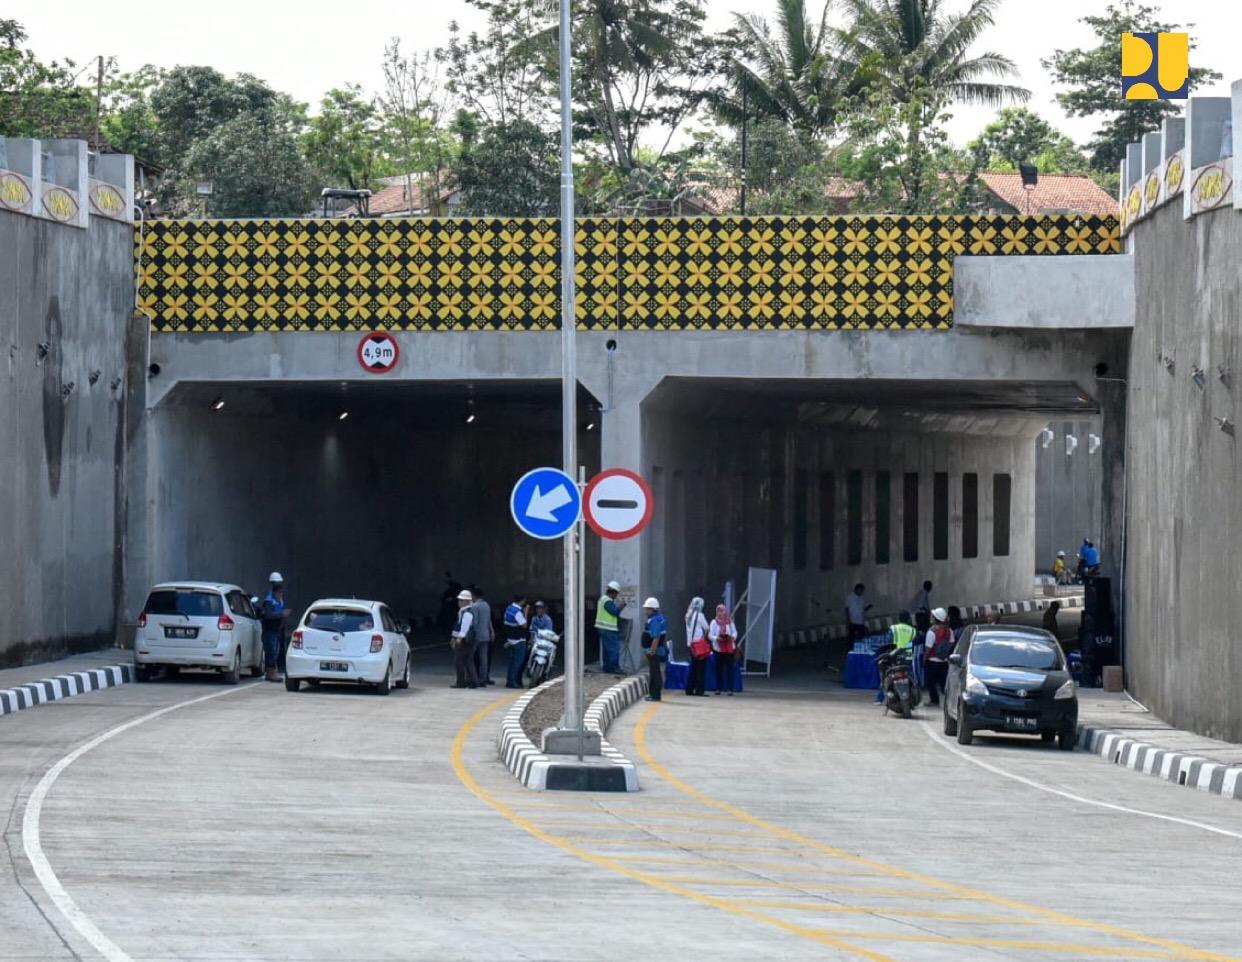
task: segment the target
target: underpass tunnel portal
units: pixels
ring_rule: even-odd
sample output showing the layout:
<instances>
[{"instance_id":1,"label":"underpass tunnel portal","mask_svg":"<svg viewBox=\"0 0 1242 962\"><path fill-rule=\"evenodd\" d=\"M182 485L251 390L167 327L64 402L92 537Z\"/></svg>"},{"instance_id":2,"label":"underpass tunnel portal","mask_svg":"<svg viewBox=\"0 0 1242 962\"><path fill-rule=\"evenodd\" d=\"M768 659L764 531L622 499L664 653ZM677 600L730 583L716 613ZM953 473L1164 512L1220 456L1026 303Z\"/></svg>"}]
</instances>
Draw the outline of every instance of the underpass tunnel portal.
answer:
<instances>
[{"instance_id":1,"label":"underpass tunnel portal","mask_svg":"<svg viewBox=\"0 0 1242 962\"><path fill-rule=\"evenodd\" d=\"M966 605L1030 598L1035 567L1036 438L1050 419L1093 416L1097 405L1072 382L720 380L667 379L642 403L644 466L652 481L658 510L642 550L645 582L678 615L695 594L715 604L727 579L744 591L748 566L778 569L776 631L841 622L846 594L860 581L876 616L905 608L926 579L934 582L933 603Z\"/></svg>"},{"instance_id":2,"label":"underpass tunnel portal","mask_svg":"<svg viewBox=\"0 0 1242 962\"><path fill-rule=\"evenodd\" d=\"M264 591L269 571L280 570L287 580L290 603L296 610L318 597L353 596L383 600L401 617L423 627L438 617L448 572L457 583L483 586L497 616L515 590L544 599L559 612L563 593L561 541L539 542L519 532L510 515L509 496L516 479L533 467L561 464L561 397L556 381L490 381L483 383L262 382L244 386L203 383L180 384L151 414L153 459L158 475L149 511L150 575L155 580L191 578L237 582L255 594ZM583 389L579 393L579 458L590 473L599 464L599 403ZM588 538L587 588L598 582L599 545Z\"/></svg>"}]
</instances>

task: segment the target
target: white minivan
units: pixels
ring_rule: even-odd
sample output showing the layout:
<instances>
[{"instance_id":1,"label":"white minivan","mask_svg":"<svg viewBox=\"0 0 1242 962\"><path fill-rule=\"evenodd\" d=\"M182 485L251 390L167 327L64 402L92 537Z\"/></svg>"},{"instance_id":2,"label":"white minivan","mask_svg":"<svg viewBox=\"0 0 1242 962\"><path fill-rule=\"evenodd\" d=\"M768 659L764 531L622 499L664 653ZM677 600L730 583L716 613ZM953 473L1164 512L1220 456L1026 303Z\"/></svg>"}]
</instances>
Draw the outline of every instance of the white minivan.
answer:
<instances>
[{"instance_id":1,"label":"white minivan","mask_svg":"<svg viewBox=\"0 0 1242 962\"><path fill-rule=\"evenodd\" d=\"M303 679L314 686L324 681L371 685L379 694L387 695L391 687L408 688L410 680L410 649L405 633L409 629L395 620L387 606L381 602L352 599L322 599L310 605L292 635L286 658L285 684L288 691L297 691Z\"/></svg>"},{"instance_id":2,"label":"white minivan","mask_svg":"<svg viewBox=\"0 0 1242 962\"><path fill-rule=\"evenodd\" d=\"M259 618L251 600L239 586L223 583L186 581L162 583L153 587L139 616L134 646L135 676L137 681L148 681L158 669L210 669L221 673L226 684L236 684L245 668L255 677L264 673L264 661Z\"/></svg>"}]
</instances>

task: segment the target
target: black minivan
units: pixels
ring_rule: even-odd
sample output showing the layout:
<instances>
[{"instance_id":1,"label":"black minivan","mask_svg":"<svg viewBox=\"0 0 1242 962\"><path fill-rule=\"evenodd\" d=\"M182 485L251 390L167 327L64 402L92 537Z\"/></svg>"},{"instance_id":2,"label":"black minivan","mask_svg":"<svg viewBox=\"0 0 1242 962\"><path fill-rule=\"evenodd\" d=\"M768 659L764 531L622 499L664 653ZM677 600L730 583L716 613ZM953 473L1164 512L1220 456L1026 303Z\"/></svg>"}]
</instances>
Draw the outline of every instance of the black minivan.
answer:
<instances>
[{"instance_id":1,"label":"black minivan","mask_svg":"<svg viewBox=\"0 0 1242 962\"><path fill-rule=\"evenodd\" d=\"M1047 743L1056 740L1062 750L1071 750L1075 744L1078 704L1075 685L1056 637L1043 629L998 625L974 625L966 627L951 658L943 707L945 735L956 736L959 743L968 746L977 730L1038 735Z\"/></svg>"}]
</instances>

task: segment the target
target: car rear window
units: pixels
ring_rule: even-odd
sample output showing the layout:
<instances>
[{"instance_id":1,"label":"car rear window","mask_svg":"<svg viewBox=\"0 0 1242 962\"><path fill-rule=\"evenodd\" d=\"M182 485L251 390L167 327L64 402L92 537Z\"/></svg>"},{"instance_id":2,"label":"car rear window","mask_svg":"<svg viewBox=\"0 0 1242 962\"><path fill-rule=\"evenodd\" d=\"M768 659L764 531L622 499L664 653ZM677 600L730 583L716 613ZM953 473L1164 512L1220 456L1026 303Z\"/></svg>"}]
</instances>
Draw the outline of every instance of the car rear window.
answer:
<instances>
[{"instance_id":1,"label":"car rear window","mask_svg":"<svg viewBox=\"0 0 1242 962\"><path fill-rule=\"evenodd\" d=\"M351 632L372 630L375 624L370 612L354 609L325 607L312 609L307 615L303 626L318 630L344 633Z\"/></svg>"},{"instance_id":2,"label":"car rear window","mask_svg":"<svg viewBox=\"0 0 1242 962\"><path fill-rule=\"evenodd\" d=\"M210 591L183 589L161 589L152 592L148 597L144 610L149 615L176 615L194 617L217 617L223 612L223 602L219 594Z\"/></svg>"},{"instance_id":3,"label":"car rear window","mask_svg":"<svg viewBox=\"0 0 1242 962\"><path fill-rule=\"evenodd\" d=\"M1059 648L1045 641L1033 639L986 639L977 637L970 648L970 661L973 666L1041 670L1055 670L1062 667L1062 656Z\"/></svg>"}]
</instances>

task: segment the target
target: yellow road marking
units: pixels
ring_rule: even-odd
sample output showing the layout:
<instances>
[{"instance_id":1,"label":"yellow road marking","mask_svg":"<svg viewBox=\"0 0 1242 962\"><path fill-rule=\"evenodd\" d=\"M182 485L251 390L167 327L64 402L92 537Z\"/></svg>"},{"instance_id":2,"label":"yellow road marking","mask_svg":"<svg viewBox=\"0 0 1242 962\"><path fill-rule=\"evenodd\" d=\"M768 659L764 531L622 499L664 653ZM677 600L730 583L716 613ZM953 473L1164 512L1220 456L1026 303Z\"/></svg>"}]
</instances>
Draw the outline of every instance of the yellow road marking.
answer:
<instances>
[{"instance_id":1,"label":"yellow road marking","mask_svg":"<svg viewBox=\"0 0 1242 962\"><path fill-rule=\"evenodd\" d=\"M1089 927L1094 923L1084 920L1076 922L1065 922L1007 914L990 915L977 913L906 909L901 907L845 905L817 900L741 899L740 904L758 908L782 909L816 913L871 915L878 917L911 918L960 922L975 924L1007 924L1027 926L1038 926Z\"/></svg>"},{"instance_id":2,"label":"yellow road marking","mask_svg":"<svg viewBox=\"0 0 1242 962\"><path fill-rule=\"evenodd\" d=\"M659 847L678 851L711 853L716 852L770 855L786 855L807 860L793 849L768 847L729 845L697 845L652 838L624 840L609 836L602 836L595 840L578 838L574 840L593 846L646 847Z\"/></svg>"},{"instance_id":3,"label":"yellow road marking","mask_svg":"<svg viewBox=\"0 0 1242 962\"><path fill-rule=\"evenodd\" d=\"M695 876L675 875L661 875L660 877L668 881L692 885L749 888L770 888L809 891L836 892L864 894L885 898L927 899L930 893L920 889L889 889L866 886L843 885L838 883L808 883L793 881L773 881L758 877L750 879L718 879ZM942 898L955 900L967 898L963 896L942 896Z\"/></svg>"},{"instance_id":4,"label":"yellow road marking","mask_svg":"<svg viewBox=\"0 0 1242 962\"><path fill-rule=\"evenodd\" d=\"M1186 954L1172 950L1140 949L1140 948L1008 939L962 937L925 934L838 930L821 930L835 937L865 940L1018 949L1062 953L1076 956L1085 955L1110 957L1168 959L1186 959Z\"/></svg>"},{"instance_id":5,"label":"yellow road marking","mask_svg":"<svg viewBox=\"0 0 1242 962\"><path fill-rule=\"evenodd\" d=\"M463 761L464 742L481 721L513 699L506 696L482 707L460 727L451 747L451 762L454 772L465 787L483 802L530 835L584 861L655 888L678 895L700 904L768 925L873 962L898 962L890 956L840 940L824 933L774 916L741 907L723 899L713 897L665 881L658 876L637 871L616 860L586 851L561 838L543 830L482 787L469 772Z\"/></svg>"},{"instance_id":6,"label":"yellow road marking","mask_svg":"<svg viewBox=\"0 0 1242 962\"><path fill-rule=\"evenodd\" d=\"M1239 958L1188 946L1175 941L1147 935L1117 926L1085 920L1054 910L1032 905L890 865L834 847L767 821L728 803L714 798L683 781L653 758L646 744L646 731L649 721L661 706L657 703L649 706L640 718L634 730L635 747L641 759L659 777L673 787L704 805L733 815L740 821L766 830L775 836L852 864L882 871L891 876L922 884L970 900L979 901L1041 916L1056 921L1104 934L1166 949L1176 954L1168 957L1192 959L1201 962L1242 962ZM1033 949L1042 944L1050 947L1054 943L1032 943L1021 947ZM1047 951L1066 951L1062 948L1047 948ZM1087 952L1090 947L1084 946L1077 951Z\"/></svg>"},{"instance_id":7,"label":"yellow road marking","mask_svg":"<svg viewBox=\"0 0 1242 962\"><path fill-rule=\"evenodd\" d=\"M771 838L767 834L760 831L729 829L719 829L703 826L682 826L631 822L623 819L603 825L598 822L585 821L577 819L551 818L531 816L533 821L545 826L554 826L564 829L580 829L584 831L572 833L574 838L585 841L591 838L615 840L617 832L630 831L642 832L651 835L691 835L694 839L705 841L711 838L727 838L756 839ZM678 842L659 839L666 844L677 846ZM601 829L607 829L607 834L601 834Z\"/></svg>"},{"instance_id":8,"label":"yellow road marking","mask_svg":"<svg viewBox=\"0 0 1242 962\"><path fill-rule=\"evenodd\" d=\"M604 798L599 804L579 805L548 800L546 794L536 793L527 790L524 796L512 796L512 801L507 803L517 807L536 808L542 810L555 810L563 812L577 812L607 815L623 819L628 813L611 799L607 799L607 807L603 806ZM734 817L726 814L712 812L706 813L693 809L648 809L631 806L646 818L665 819L687 819L732 822Z\"/></svg>"},{"instance_id":9,"label":"yellow road marking","mask_svg":"<svg viewBox=\"0 0 1242 962\"><path fill-rule=\"evenodd\" d=\"M856 872L852 870L838 869L820 866L793 865L782 862L758 862L712 859L702 855L685 858L654 856L626 856L620 856L626 863L684 866L730 868L745 871L766 871L784 874L801 874L846 875L852 878L885 878L889 876L878 873Z\"/></svg>"}]
</instances>

